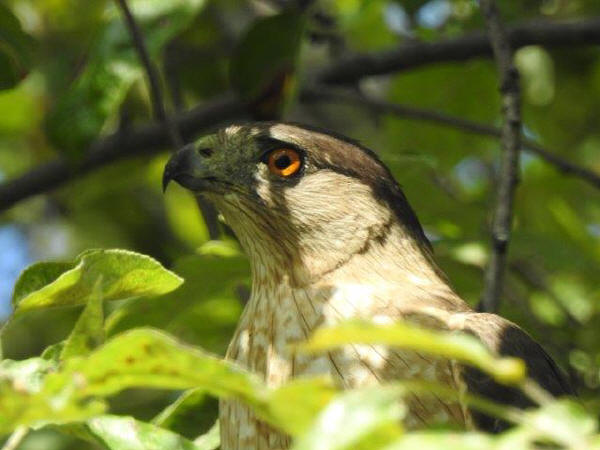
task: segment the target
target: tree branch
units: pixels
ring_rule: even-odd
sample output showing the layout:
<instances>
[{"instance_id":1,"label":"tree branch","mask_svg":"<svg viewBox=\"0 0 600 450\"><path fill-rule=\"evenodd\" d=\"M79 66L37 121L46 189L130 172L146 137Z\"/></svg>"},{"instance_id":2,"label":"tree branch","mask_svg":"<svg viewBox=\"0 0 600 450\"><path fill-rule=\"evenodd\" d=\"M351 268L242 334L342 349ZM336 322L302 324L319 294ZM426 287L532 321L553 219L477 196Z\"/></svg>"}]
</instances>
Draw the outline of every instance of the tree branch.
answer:
<instances>
[{"instance_id":1,"label":"tree branch","mask_svg":"<svg viewBox=\"0 0 600 450\"><path fill-rule=\"evenodd\" d=\"M362 77L383 75L435 63L463 61L479 57L491 57L493 53L488 36L482 32L474 32L457 38L433 42L407 42L395 49L367 54L358 54L342 58L317 73L317 81L329 84L348 84L358 82ZM507 30L507 39L513 49L529 45L538 45L546 47L560 47L578 45L600 44L600 16L591 19L574 22L556 23L545 21L533 21L520 24Z\"/></svg>"},{"instance_id":2,"label":"tree branch","mask_svg":"<svg viewBox=\"0 0 600 450\"><path fill-rule=\"evenodd\" d=\"M515 190L518 182L519 158L519 152L521 145L521 125L519 75L514 65L512 52L495 0L480 0L480 6L486 19L486 24L492 45L498 71L502 98L503 120L501 139L502 153L498 187L497 200L492 227L492 250L484 279L484 290L481 302L481 310L488 312L496 312L499 306L506 266L507 255L512 223Z\"/></svg>"},{"instance_id":3,"label":"tree branch","mask_svg":"<svg viewBox=\"0 0 600 450\"><path fill-rule=\"evenodd\" d=\"M164 150L169 144L169 138L163 125L154 123L135 128L130 131L118 131L93 143L83 159L76 166L62 157L36 167L23 175L0 184L0 210L4 210L29 197L49 191L83 175L116 161L130 157L152 155ZM245 117L247 105L232 97L226 97L212 101L206 105L201 105L177 116L176 121L185 139L189 139L206 129L231 120Z\"/></svg>"},{"instance_id":4,"label":"tree branch","mask_svg":"<svg viewBox=\"0 0 600 450\"><path fill-rule=\"evenodd\" d=\"M154 114L159 121L162 122L167 131L169 138L174 149L178 149L182 146L183 142L175 124L166 110L161 87L159 73L150 58L147 50L142 32L137 23L128 5L126 0L115 0L120 8L129 31L134 45L144 68L148 79Z\"/></svg>"},{"instance_id":5,"label":"tree branch","mask_svg":"<svg viewBox=\"0 0 600 450\"><path fill-rule=\"evenodd\" d=\"M300 97L302 102L329 102L349 104L363 108L368 108L378 114L388 114L408 119L429 122L447 126L470 133L499 138L502 132L500 128L435 111L391 102L349 92L340 92L328 87L317 87L302 89ZM579 178L596 188L600 189L600 174L571 162L557 155L531 140L523 139L523 150L536 155L563 174Z\"/></svg>"},{"instance_id":6,"label":"tree branch","mask_svg":"<svg viewBox=\"0 0 600 450\"><path fill-rule=\"evenodd\" d=\"M18 177L0 184L0 210L4 210L22 200L58 187L73 179L118 159L139 155L156 153L166 147L168 135L161 125L149 124L121 137L116 134L98 139L91 147L82 161L75 166L60 158L39 166ZM320 71L317 78L321 81L332 83L354 82L365 76L378 75L433 63L465 60L471 58L492 55L491 47L484 33L475 32L459 38L432 43L409 43L390 51L344 58ZM600 17L574 23L529 22L508 30L512 47L535 44L549 46L600 44ZM206 107L198 106L188 113L180 114L176 121L181 125L181 134L191 136L207 128L232 119L247 116L245 104L230 98L215 101ZM580 177L598 187L597 174L570 163L550 153L543 155L544 149L529 142L528 148L553 164L562 171ZM480 134L489 134L484 129Z\"/></svg>"}]
</instances>

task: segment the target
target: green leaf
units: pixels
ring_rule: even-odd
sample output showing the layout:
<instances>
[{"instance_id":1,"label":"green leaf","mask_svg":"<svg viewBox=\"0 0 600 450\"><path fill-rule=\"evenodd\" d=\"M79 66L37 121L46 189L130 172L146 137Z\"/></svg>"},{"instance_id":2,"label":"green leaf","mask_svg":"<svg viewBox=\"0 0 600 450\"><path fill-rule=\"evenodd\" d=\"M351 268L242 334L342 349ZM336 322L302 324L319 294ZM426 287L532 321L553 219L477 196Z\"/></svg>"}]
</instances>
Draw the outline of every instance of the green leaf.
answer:
<instances>
[{"instance_id":1,"label":"green leaf","mask_svg":"<svg viewBox=\"0 0 600 450\"><path fill-rule=\"evenodd\" d=\"M76 375L84 380L80 396L108 396L132 387L145 387L171 389L186 389L197 387L217 396L233 396L251 401L262 394L262 384L251 375L230 363L219 359L198 349L182 344L164 333L149 329L136 329L117 336L84 359L77 359L68 361L62 374L57 374L55 379L49 386L59 385L72 375Z\"/></svg>"},{"instance_id":2,"label":"green leaf","mask_svg":"<svg viewBox=\"0 0 600 450\"><path fill-rule=\"evenodd\" d=\"M177 288L183 280L163 267L155 260L147 256L124 250L90 250L79 255L73 263L42 263L34 265L25 271L18 280L12 300L16 315L36 309L59 306L69 306L87 303L94 293L95 281L101 276L100 292L103 300L115 300L138 296L150 296L164 294ZM55 278L60 269L68 269ZM43 286L43 281L53 280Z\"/></svg>"},{"instance_id":3,"label":"green leaf","mask_svg":"<svg viewBox=\"0 0 600 450\"><path fill-rule=\"evenodd\" d=\"M496 358L476 339L468 335L446 332L429 330L400 322L393 325L378 325L368 322L354 321L327 328L319 328L307 342L299 345L298 350L308 352L319 352L354 343L391 345L461 361L478 368L503 383L517 383L523 380L526 372L523 361L513 358Z\"/></svg>"},{"instance_id":4,"label":"green leaf","mask_svg":"<svg viewBox=\"0 0 600 450\"><path fill-rule=\"evenodd\" d=\"M55 281L61 275L75 266L75 263L69 262L39 262L33 264L25 269L21 274L17 281L13 290L12 299L13 306L19 303L21 299Z\"/></svg>"},{"instance_id":5,"label":"green leaf","mask_svg":"<svg viewBox=\"0 0 600 450\"><path fill-rule=\"evenodd\" d=\"M63 392L50 396L44 392L44 386L39 393L30 393L17 389L12 385L6 382L0 382L0 435L11 432L20 426L24 426L36 428L49 424L58 424L84 420L102 413L106 406L104 402L94 399L83 402L75 402L71 400L69 390L66 386Z\"/></svg>"},{"instance_id":6,"label":"green leaf","mask_svg":"<svg viewBox=\"0 0 600 450\"><path fill-rule=\"evenodd\" d=\"M424 450L437 450L441 449L448 450L475 450L496 448L496 443L497 439L489 435L483 433L471 432L460 433L456 432L430 431L420 431L418 432L408 433L399 440L385 447L386 450L411 450L415 449ZM508 448L528 448L526 447L505 447Z\"/></svg>"},{"instance_id":7,"label":"green leaf","mask_svg":"<svg viewBox=\"0 0 600 450\"><path fill-rule=\"evenodd\" d=\"M313 422L318 413L329 403L338 391L327 378L309 378L307 379L296 379L270 392L267 402L268 408L263 414L270 422L293 436L298 436L305 432ZM290 405L295 405L291 409Z\"/></svg>"},{"instance_id":8,"label":"green leaf","mask_svg":"<svg viewBox=\"0 0 600 450\"><path fill-rule=\"evenodd\" d=\"M103 343L105 339L103 301L101 290L102 276L100 275L94 286L88 302L83 310L70 335L66 341L60 355L60 359L63 360L76 356L84 356Z\"/></svg>"},{"instance_id":9,"label":"green leaf","mask_svg":"<svg viewBox=\"0 0 600 450\"><path fill-rule=\"evenodd\" d=\"M39 426L48 423L64 423L84 420L103 411L103 403L97 401L97 397L107 397L128 388L139 387L171 389L199 388L216 396L234 397L263 409L266 392L262 384L256 377L229 363L195 348L184 345L163 333L148 329L138 329L117 336L84 358L72 358L65 361L62 369L47 376L39 392L34 394L18 391L6 383L0 385L0 433L10 431L20 425Z\"/></svg>"},{"instance_id":10,"label":"green leaf","mask_svg":"<svg viewBox=\"0 0 600 450\"><path fill-rule=\"evenodd\" d=\"M262 116L272 116L281 111L294 92L294 74L296 67L305 24L305 17L298 12L285 12L280 14L256 20L241 39L232 60L230 70L230 79L233 86L245 100L259 101L255 111Z\"/></svg>"},{"instance_id":11,"label":"green leaf","mask_svg":"<svg viewBox=\"0 0 600 450\"><path fill-rule=\"evenodd\" d=\"M113 7L110 21L98 38L87 57L87 65L79 77L57 103L48 116L46 130L52 142L60 149L72 155L77 155L98 135L108 120L116 111L134 82L141 79L144 73L140 64L138 56L132 45L129 33L118 10ZM169 41L187 28L204 4L204 0L175 0L167 2L138 0L131 3L131 9L142 29L148 51L152 59L156 59Z\"/></svg>"},{"instance_id":12,"label":"green leaf","mask_svg":"<svg viewBox=\"0 0 600 450\"><path fill-rule=\"evenodd\" d=\"M56 363L38 357L32 358L20 361L4 360L0 362L0 380L3 382L10 382L15 390L23 392L38 392L41 388L45 376L56 369Z\"/></svg>"},{"instance_id":13,"label":"green leaf","mask_svg":"<svg viewBox=\"0 0 600 450\"><path fill-rule=\"evenodd\" d=\"M220 429L218 419L213 426L209 430L209 431L195 439L194 442L195 445L198 450L216 450L220 445Z\"/></svg>"},{"instance_id":14,"label":"green leaf","mask_svg":"<svg viewBox=\"0 0 600 450\"><path fill-rule=\"evenodd\" d=\"M34 47L34 42L32 38L24 32L18 19L7 6L0 4L0 90L12 88L21 81L30 69L32 63Z\"/></svg>"},{"instance_id":15,"label":"green leaf","mask_svg":"<svg viewBox=\"0 0 600 450\"><path fill-rule=\"evenodd\" d=\"M294 444L294 450L310 450L319 448L331 450L352 449L359 448L364 439L368 438L381 444L390 442L402 434L402 430L399 424L404 415L406 410L401 400L403 389L393 386L376 387L354 390L342 394L335 399L323 410L309 430ZM378 448L372 445L365 448Z\"/></svg>"},{"instance_id":16,"label":"green leaf","mask_svg":"<svg viewBox=\"0 0 600 450\"><path fill-rule=\"evenodd\" d=\"M163 429L155 425L136 420L132 417L128 417L109 415L104 415L88 420L87 424L90 432L109 449L114 450L201 450L202 448L181 436L168 430Z\"/></svg>"},{"instance_id":17,"label":"green leaf","mask_svg":"<svg viewBox=\"0 0 600 450\"><path fill-rule=\"evenodd\" d=\"M589 448L589 439L594 434L598 432L598 426L597 419L592 416L586 411L583 406L575 401L566 399L563 399L550 403L536 410L529 412L524 424L524 428L531 430L532 435L531 440L533 442L535 438L541 438L552 439L553 442L572 448Z\"/></svg>"}]
</instances>

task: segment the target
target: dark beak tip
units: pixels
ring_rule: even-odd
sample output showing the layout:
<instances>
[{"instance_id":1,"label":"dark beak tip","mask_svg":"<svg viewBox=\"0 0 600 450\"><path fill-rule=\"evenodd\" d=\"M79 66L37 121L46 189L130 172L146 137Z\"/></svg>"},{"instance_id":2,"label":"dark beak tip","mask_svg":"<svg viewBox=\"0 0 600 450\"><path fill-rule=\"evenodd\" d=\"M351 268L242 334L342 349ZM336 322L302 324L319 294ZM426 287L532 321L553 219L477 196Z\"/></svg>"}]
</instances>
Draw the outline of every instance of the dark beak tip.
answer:
<instances>
[{"instance_id":1,"label":"dark beak tip","mask_svg":"<svg viewBox=\"0 0 600 450\"><path fill-rule=\"evenodd\" d=\"M162 190L163 194L165 193L168 186L172 179L170 175L167 170L165 170L162 180Z\"/></svg>"}]
</instances>

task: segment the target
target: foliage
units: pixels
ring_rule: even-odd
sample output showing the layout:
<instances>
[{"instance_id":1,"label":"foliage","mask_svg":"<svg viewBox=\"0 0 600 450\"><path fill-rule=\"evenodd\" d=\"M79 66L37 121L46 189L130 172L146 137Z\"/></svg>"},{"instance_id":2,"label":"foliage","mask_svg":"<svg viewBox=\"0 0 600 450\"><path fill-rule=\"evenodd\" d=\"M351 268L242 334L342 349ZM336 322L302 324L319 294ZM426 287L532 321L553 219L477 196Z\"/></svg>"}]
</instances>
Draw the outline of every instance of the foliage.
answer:
<instances>
[{"instance_id":1,"label":"foliage","mask_svg":"<svg viewBox=\"0 0 600 450\"><path fill-rule=\"evenodd\" d=\"M155 126L145 71L114 0L4 0L0 6L0 183L23 175L26 180L42 180L43 194L3 211L0 240L0 311L14 310L2 328L2 361L0 365L0 428L4 434L30 426L22 449L149 448L217 448L216 396L233 395L251 404L267 421L293 435L296 448L532 448L545 441L572 448L600 447L596 419L600 406L600 287L600 206L597 187L561 172L531 153L522 154L509 268L501 314L528 330L568 372L578 387L583 408L571 401L553 402L519 416L479 399L468 399L474 405L517 422L515 429L498 436L444 429L406 431L401 427L407 383L340 394L324 380L302 380L272 391L251 375L221 360L249 292L249 265L225 225L196 209L196 200L175 185L163 197L159 184L169 148L152 134L130 151L133 138ZM459 294L475 307L481 294L483 269L489 254L489 213L495 192L499 143L495 139L404 116L379 115L367 107L309 102L301 93L317 81L322 69L361 53L366 64L383 51L421 43L444 42L482 30L484 22L474 0L318 0L313 2L268 0L128 0L154 64L159 70L167 109L171 114L190 107L199 112L216 97L238 95L247 107L234 117L280 118L326 127L357 139L376 151L400 182L434 246L436 259ZM524 134L561 158L599 173L600 50L595 46L565 44L561 46L532 45L516 50L515 61L522 78ZM390 69L386 76L363 78L348 91L497 126L501 117L496 68L489 58L478 58ZM320 351L325 347L360 341L407 346L463 360L518 385L522 366L516 360L497 360L468 337L437 335L401 326L388 328L366 323L346 323L335 329L323 329L297 351ZM568 18L575 24L600 15L599 1L523 1L498 1L508 27L536 20L554 24ZM191 126L188 115L182 130L186 140L206 129ZM450 396L438 386L423 384L409 389ZM56 178L52 168L65 162L67 169ZM209 241L211 228L219 229L218 240ZM156 353L141 360L146 345ZM7 194L1 184L0 206ZM224 374L217 384L210 376ZM210 127L221 120L215 113Z\"/></svg>"},{"instance_id":2,"label":"foliage","mask_svg":"<svg viewBox=\"0 0 600 450\"><path fill-rule=\"evenodd\" d=\"M401 420L405 412L403 396L415 388L399 383L341 393L325 378L295 380L276 388L268 388L255 375L198 348L184 344L166 333L155 329L138 328L123 332L103 343L105 321L102 306L103 302L132 295L132 287L150 266L155 273L153 288L136 292L142 301L156 295L163 302L167 301L166 293L179 287L180 279L147 256L114 250L86 252L78 261L94 254L96 262L88 267L86 276L96 280L90 294L82 296L86 303L70 335L60 344L62 351L46 351L42 356L19 361L4 359L0 365L0 433L4 434L25 427L37 430L50 426L111 449L209 449L218 445L215 426L192 441L172 430L173 416L190 404L194 407L200 395L204 393L223 398L234 398L251 406L261 418L294 437L296 449L395 448L424 441L436 446L448 439L502 446L514 441L524 448L541 439L570 448L590 448L599 442L595 420L573 401L561 400L516 416L517 428L497 437L470 433L455 439L455 432L428 434L407 433L402 429ZM336 328L323 330L304 346L304 350L316 351L350 342L378 342L473 362L499 379L516 383L523 379L523 371L507 360L495 359L469 337L430 332L401 325L383 326L364 324L343 324ZM187 390L150 423L125 415L106 414L108 398L130 388ZM25 270L16 285L24 290L31 286L26 298L35 295L38 307L49 308L64 305L64 297L55 295L56 289L48 289L70 276L72 265L64 264L64 273L48 277L47 264L36 264ZM121 283L105 283L114 273L114 256L122 257L117 264ZM508 407L493 405L500 413ZM45 277L48 284L38 282ZM453 397L459 393L445 393Z\"/></svg>"}]
</instances>

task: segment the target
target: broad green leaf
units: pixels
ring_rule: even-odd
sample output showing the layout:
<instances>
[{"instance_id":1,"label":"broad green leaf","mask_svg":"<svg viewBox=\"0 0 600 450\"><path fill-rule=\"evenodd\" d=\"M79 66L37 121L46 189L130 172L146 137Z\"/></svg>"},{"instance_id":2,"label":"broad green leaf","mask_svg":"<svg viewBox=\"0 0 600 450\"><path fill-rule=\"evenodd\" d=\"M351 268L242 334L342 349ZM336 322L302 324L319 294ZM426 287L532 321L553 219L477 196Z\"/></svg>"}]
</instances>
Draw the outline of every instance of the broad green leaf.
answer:
<instances>
[{"instance_id":1,"label":"broad green leaf","mask_svg":"<svg viewBox=\"0 0 600 450\"><path fill-rule=\"evenodd\" d=\"M208 432L198 437L193 441L195 446L199 450L216 450L220 445L220 429L218 419L214 425L210 428Z\"/></svg>"},{"instance_id":2,"label":"broad green leaf","mask_svg":"<svg viewBox=\"0 0 600 450\"><path fill-rule=\"evenodd\" d=\"M34 44L33 39L27 34L23 30L19 21L12 12L6 5L0 4L0 90L12 88L21 81L30 69L32 63Z\"/></svg>"},{"instance_id":3,"label":"broad green leaf","mask_svg":"<svg viewBox=\"0 0 600 450\"><path fill-rule=\"evenodd\" d=\"M362 448L363 439L368 438L381 444L391 442L402 434L400 422L405 413L405 407L400 399L404 389L395 386L366 388L350 391L342 394L331 402L321 413L307 432L299 438L294 446L294 450L308 450L325 449L329 450Z\"/></svg>"},{"instance_id":4,"label":"broad green leaf","mask_svg":"<svg viewBox=\"0 0 600 450\"><path fill-rule=\"evenodd\" d=\"M84 356L103 343L105 339L103 300L101 290L101 283L102 277L101 274L95 284L89 299L73 329L70 335L64 344L59 359L64 360L76 356Z\"/></svg>"},{"instance_id":5,"label":"broad green leaf","mask_svg":"<svg viewBox=\"0 0 600 450\"><path fill-rule=\"evenodd\" d=\"M457 360L467 363L482 370L501 382L514 384L522 381L526 373L525 365L521 360L513 358L501 358L495 357L476 339L468 335L430 330L399 322L393 325L377 325L372 323L356 321L325 328L319 328L307 342L298 346L299 350L307 352L317 352L329 350L347 344L357 343L368 344L383 344L395 346Z\"/></svg>"},{"instance_id":6,"label":"broad green leaf","mask_svg":"<svg viewBox=\"0 0 600 450\"><path fill-rule=\"evenodd\" d=\"M71 376L82 377L82 386L78 396L108 396L132 387L146 387L170 389L187 389L196 387L218 396L232 396L253 401L262 395L262 384L251 375L231 364L193 347L182 344L164 333L149 329L136 329L117 336L92 353L86 358L67 361L63 372L56 374L46 385L51 389L64 386L69 380Z\"/></svg>"},{"instance_id":7,"label":"broad green leaf","mask_svg":"<svg viewBox=\"0 0 600 450\"><path fill-rule=\"evenodd\" d=\"M138 56L132 44L129 33L116 6L110 10L110 21L99 35L87 58L86 68L66 93L62 96L48 117L46 129L53 143L60 149L72 155L76 155L82 151L86 145L98 135L107 121L116 111L134 82L143 78L144 71L140 65ZM204 4L204 0L138 1L131 2L132 12L141 26L149 53L152 59L157 58L166 44L189 26L195 16Z\"/></svg>"},{"instance_id":8,"label":"broad green leaf","mask_svg":"<svg viewBox=\"0 0 600 450\"><path fill-rule=\"evenodd\" d=\"M7 384L3 384L0 396L0 433L10 431L20 425L37 426L47 423L61 423L84 420L102 411L102 404L93 399L109 396L128 388L137 387L172 389L200 388L216 396L234 397L253 405L264 408L265 389L257 378L230 363L226 362L195 348L184 345L163 333L148 329L138 329L117 336L84 358L72 358L65 361L63 369L47 376L40 391L34 395L15 390Z\"/></svg>"},{"instance_id":9,"label":"broad green leaf","mask_svg":"<svg viewBox=\"0 0 600 450\"><path fill-rule=\"evenodd\" d=\"M155 425L137 420L132 417L127 417L111 415L102 415L104 416L95 417L87 421L88 428L91 433L110 450L202 450L202 447L197 446L192 442L177 434L159 427Z\"/></svg>"},{"instance_id":10,"label":"broad green leaf","mask_svg":"<svg viewBox=\"0 0 600 450\"><path fill-rule=\"evenodd\" d=\"M263 117L271 117L280 113L294 92L294 74L305 24L305 17L298 12L291 11L256 20L241 39L233 57L230 69L230 77L232 85L244 99L259 102L255 105L256 113Z\"/></svg>"},{"instance_id":11,"label":"broad green leaf","mask_svg":"<svg viewBox=\"0 0 600 450\"><path fill-rule=\"evenodd\" d=\"M52 264L44 263L35 265L25 271L20 278L12 300L16 315L36 309L59 306L69 306L87 303L93 294L95 281L102 276L100 289L103 300L115 300L138 296L148 296L164 294L177 288L183 282L180 278L160 265L157 261L147 256L124 250L90 250L79 255L73 264L61 263ZM42 287L42 283L55 277L58 271L70 267L55 279Z\"/></svg>"}]
</instances>

